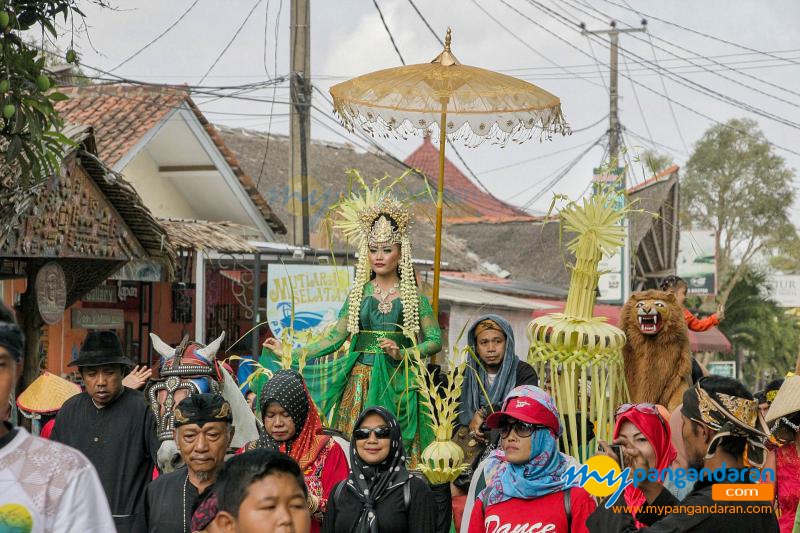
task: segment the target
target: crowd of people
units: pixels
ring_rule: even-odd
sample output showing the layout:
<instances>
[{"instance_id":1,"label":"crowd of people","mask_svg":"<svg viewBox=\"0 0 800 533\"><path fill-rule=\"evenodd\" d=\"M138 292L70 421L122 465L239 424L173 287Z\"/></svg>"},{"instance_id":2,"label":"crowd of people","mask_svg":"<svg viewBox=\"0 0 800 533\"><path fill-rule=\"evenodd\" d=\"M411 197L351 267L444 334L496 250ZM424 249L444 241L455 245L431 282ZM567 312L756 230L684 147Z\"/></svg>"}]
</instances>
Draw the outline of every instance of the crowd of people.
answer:
<instances>
[{"instance_id":1,"label":"crowd of people","mask_svg":"<svg viewBox=\"0 0 800 533\"><path fill-rule=\"evenodd\" d=\"M61 406L48 441L5 422L0 430L0 504L12 499L19 507L16 517L24 523L26 511L34 528L22 531L243 532L259 531L324 532L446 532L452 529L439 518L450 513L434 496L427 481L410 468L401 425L392 411L379 406L366 407L353 422L349 444L327 433L301 373L279 369L262 387L256 412L260 414L263 430L260 438L235 451L229 448L235 429L229 403L218 393L189 394L175 406L175 438L183 467L159 475L154 417L140 392L122 383L133 364L124 356L113 332L90 333L73 365L77 367L86 390ZM659 471L678 468L741 470L755 465L777 472L775 512L765 512L759 502L717 502L712 495L713 479L700 479L683 492L670 480L646 480L623 491L624 507L609 507L582 488L565 483L564 472L578 462L561 452L559 442L564 428L552 397L537 385L536 373L514 354L513 330L500 316L478 318L468 334L481 372L468 373L463 388L460 420L482 447L461 483L453 483L454 529L466 533L520 531L793 531L798 498L798 468L800 375L773 382L755 396L736 380L714 376L702 377L684 394L682 406L673 413L652 404L626 404L618 407L612 443L599 442L597 451L628 467ZM0 394L10 394L20 373L25 338L6 309L0 324ZM13 525L14 516L7 513L1 518ZM689 509L712 509L716 512L694 512ZM474 395L475 389L485 388L486 394ZM771 427L763 421L769 412ZM655 509L673 509L667 515Z\"/></svg>"},{"instance_id":2,"label":"crowd of people","mask_svg":"<svg viewBox=\"0 0 800 533\"><path fill-rule=\"evenodd\" d=\"M651 403L618 405L612 443L597 439L597 453L632 468L662 472L678 468L720 470L733 476L750 467L774 469L777 475L774 503L715 501L712 492L713 479L701 478L686 487L665 477L649 478L624 490L624 506L614 507L567 480L579 461L563 452L565 427L583 426L594 440L592 424L564 424L564 419L588 419L589 413L559 413L550 391L540 387L540 377L516 352L512 326L499 315L480 316L468 329L469 359L463 382L454 440L464 449L468 465L453 484L432 485L418 472L423 450L434 440L411 364L441 350L443 337L428 300L418 292L411 262L408 210L389 196L377 193L342 210L352 214L339 229L360 239L355 279L337 321L323 338L296 351L273 338L266 340L259 364L269 371L250 381L252 412L243 407L250 422L258 420L258 439L237 444L236 404L246 405L238 390L226 398L216 379L225 374L207 347L192 348L192 363L170 368L166 382L141 393L148 371L135 369L114 332L90 332L73 362L85 389L61 405L47 440L4 421L0 427L0 523L39 533L46 531L187 533L204 532L447 533L494 533L672 531L800 531L795 519L800 492L800 376L792 376L755 396L734 379L704 375L698 364L681 406L671 412ZM25 339L9 309L0 309L0 397L10 397L21 373ZM685 298L686 282L670 277L663 288ZM687 326L700 330L722 319L721 313L703 322L687 314ZM205 382L174 374L201 369ZM174 360L186 345L164 349ZM287 360L300 364L297 371L280 364ZM164 449L165 440L174 443L178 452Z\"/></svg>"}]
</instances>

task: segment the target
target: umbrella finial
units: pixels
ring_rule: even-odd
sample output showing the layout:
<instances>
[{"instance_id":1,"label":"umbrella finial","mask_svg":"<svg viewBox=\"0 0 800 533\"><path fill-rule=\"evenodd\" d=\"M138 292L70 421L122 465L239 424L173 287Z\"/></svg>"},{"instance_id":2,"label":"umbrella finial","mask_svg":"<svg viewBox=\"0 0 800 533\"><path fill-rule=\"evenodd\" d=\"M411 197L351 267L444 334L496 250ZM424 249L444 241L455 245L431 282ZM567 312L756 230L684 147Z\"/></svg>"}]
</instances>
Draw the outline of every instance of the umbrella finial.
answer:
<instances>
[{"instance_id":1,"label":"umbrella finial","mask_svg":"<svg viewBox=\"0 0 800 533\"><path fill-rule=\"evenodd\" d=\"M451 52L451 38L452 30L448 27L446 34L445 40L444 49L431 63L438 63L444 66L460 65L460 63Z\"/></svg>"}]
</instances>

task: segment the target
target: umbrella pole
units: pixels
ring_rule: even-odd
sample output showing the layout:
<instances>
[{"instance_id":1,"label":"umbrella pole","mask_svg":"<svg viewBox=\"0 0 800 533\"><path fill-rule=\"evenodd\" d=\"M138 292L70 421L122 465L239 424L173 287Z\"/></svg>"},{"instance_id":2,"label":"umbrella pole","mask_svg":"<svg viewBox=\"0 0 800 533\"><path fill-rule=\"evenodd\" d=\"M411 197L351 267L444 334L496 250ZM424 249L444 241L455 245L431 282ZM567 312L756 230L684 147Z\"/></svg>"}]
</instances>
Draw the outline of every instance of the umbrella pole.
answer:
<instances>
[{"instance_id":1,"label":"umbrella pole","mask_svg":"<svg viewBox=\"0 0 800 533\"><path fill-rule=\"evenodd\" d=\"M446 132L447 99L443 99L442 104L440 125L439 164L439 174L437 192L437 209L434 266L433 299L432 305L434 316L438 324L440 267L441 259L442 237L443 207L444 177L445 160Z\"/></svg>"}]
</instances>

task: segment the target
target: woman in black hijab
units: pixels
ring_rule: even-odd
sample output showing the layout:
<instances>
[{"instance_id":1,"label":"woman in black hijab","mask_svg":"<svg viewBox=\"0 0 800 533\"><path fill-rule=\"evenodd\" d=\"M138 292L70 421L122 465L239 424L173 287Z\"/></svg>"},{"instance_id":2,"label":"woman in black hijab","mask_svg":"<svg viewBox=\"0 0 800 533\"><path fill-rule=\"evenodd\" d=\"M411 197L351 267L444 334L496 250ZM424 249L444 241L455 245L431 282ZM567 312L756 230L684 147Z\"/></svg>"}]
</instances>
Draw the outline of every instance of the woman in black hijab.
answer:
<instances>
[{"instance_id":1,"label":"woman in black hijab","mask_svg":"<svg viewBox=\"0 0 800 533\"><path fill-rule=\"evenodd\" d=\"M328 502L328 508L323 524L323 533L399 533L436 531L436 512L431 491L426 482L410 474L405 466L406 458L400 428L395 417L383 407L375 406L363 411L356 422L350 447L351 473L347 479L336 485Z\"/></svg>"}]
</instances>

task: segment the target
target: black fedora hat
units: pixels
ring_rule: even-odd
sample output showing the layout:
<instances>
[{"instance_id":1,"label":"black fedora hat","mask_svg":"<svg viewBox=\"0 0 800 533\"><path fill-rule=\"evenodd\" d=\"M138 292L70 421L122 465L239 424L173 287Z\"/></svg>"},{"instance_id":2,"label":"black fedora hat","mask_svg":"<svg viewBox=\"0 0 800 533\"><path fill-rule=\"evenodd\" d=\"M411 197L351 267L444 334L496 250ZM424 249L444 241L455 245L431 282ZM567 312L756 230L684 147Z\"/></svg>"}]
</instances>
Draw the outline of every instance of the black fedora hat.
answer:
<instances>
[{"instance_id":1,"label":"black fedora hat","mask_svg":"<svg viewBox=\"0 0 800 533\"><path fill-rule=\"evenodd\" d=\"M131 360L124 355L120 340L116 333L112 331L93 331L88 334L81 347L77 358L71 361L68 366L86 367L119 364L131 368L135 366Z\"/></svg>"}]
</instances>

